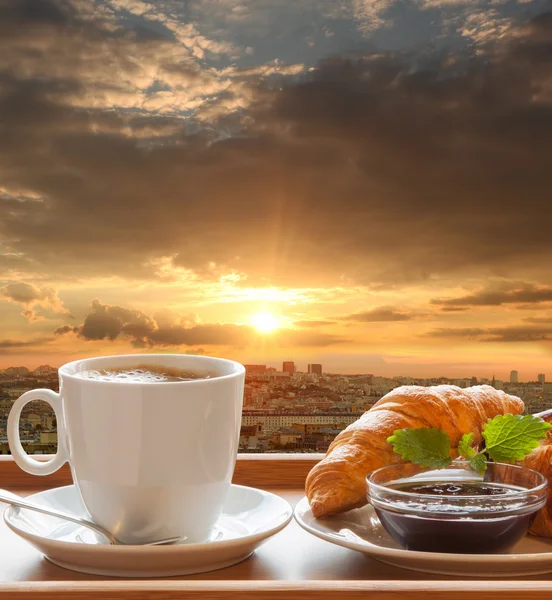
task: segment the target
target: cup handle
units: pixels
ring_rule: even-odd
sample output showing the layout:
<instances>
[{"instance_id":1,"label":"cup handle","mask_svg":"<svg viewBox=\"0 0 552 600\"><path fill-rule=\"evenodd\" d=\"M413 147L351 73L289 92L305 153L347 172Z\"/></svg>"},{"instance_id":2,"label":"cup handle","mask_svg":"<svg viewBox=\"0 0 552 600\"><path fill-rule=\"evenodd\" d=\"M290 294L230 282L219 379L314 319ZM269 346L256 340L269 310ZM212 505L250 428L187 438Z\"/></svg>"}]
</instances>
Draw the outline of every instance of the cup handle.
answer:
<instances>
[{"instance_id":1,"label":"cup handle","mask_svg":"<svg viewBox=\"0 0 552 600\"><path fill-rule=\"evenodd\" d=\"M8 444L13 457L17 465L26 472L36 475L48 475L58 470L63 464L69 460L69 454L66 447L61 398L59 394L49 389L36 389L24 393L13 404L8 417L7 428ZM46 462L40 462L30 457L22 447L20 439L19 424L21 413L26 404L34 400L42 400L48 403L53 409L56 417L58 436L58 448L54 458Z\"/></svg>"}]
</instances>

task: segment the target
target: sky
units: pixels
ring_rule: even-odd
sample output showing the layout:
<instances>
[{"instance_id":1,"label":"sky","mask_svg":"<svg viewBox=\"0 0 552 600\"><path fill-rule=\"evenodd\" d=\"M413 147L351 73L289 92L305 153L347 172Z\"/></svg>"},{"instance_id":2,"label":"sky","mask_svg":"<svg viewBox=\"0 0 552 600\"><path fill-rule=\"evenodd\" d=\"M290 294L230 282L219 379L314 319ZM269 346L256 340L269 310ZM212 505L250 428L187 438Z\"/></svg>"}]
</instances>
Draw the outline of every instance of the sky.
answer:
<instances>
[{"instance_id":1,"label":"sky","mask_svg":"<svg viewBox=\"0 0 552 600\"><path fill-rule=\"evenodd\" d=\"M552 0L9 0L0 0L0 366L59 364L88 356L153 352L187 352L277 366L283 360L294 360L301 371L314 361L330 372L393 375L506 378L513 368L527 381L552 368Z\"/></svg>"}]
</instances>

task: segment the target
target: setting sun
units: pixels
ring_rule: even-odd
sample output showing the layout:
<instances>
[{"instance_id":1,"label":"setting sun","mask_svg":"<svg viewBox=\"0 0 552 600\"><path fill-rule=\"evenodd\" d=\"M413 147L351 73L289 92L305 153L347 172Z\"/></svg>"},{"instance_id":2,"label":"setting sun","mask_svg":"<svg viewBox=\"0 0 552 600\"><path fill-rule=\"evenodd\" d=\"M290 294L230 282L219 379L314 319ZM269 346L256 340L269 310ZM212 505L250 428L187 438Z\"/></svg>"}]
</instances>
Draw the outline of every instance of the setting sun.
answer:
<instances>
[{"instance_id":1,"label":"setting sun","mask_svg":"<svg viewBox=\"0 0 552 600\"><path fill-rule=\"evenodd\" d=\"M250 323L259 331L265 333L271 332L280 327L280 322L279 318L269 312L265 311L253 315L250 319Z\"/></svg>"}]
</instances>

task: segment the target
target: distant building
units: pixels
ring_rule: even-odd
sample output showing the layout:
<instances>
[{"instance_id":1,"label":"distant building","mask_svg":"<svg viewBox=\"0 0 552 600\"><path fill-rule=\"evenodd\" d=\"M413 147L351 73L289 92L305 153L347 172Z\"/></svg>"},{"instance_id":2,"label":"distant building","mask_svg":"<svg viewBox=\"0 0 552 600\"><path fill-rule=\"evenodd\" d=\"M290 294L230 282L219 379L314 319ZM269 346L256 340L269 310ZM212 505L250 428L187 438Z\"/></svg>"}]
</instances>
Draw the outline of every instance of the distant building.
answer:
<instances>
[{"instance_id":1,"label":"distant building","mask_svg":"<svg viewBox=\"0 0 552 600\"><path fill-rule=\"evenodd\" d=\"M33 413L32 413L27 416L25 420L32 424L33 428L37 425L41 424L42 419L40 415Z\"/></svg>"},{"instance_id":2,"label":"distant building","mask_svg":"<svg viewBox=\"0 0 552 600\"><path fill-rule=\"evenodd\" d=\"M57 432L55 431L41 431L40 434L40 444L57 444Z\"/></svg>"},{"instance_id":3,"label":"distant building","mask_svg":"<svg viewBox=\"0 0 552 600\"><path fill-rule=\"evenodd\" d=\"M295 363L292 361L284 361L283 364L282 371L286 373L289 373L289 375L294 375L296 371Z\"/></svg>"},{"instance_id":4,"label":"distant building","mask_svg":"<svg viewBox=\"0 0 552 600\"><path fill-rule=\"evenodd\" d=\"M45 376L54 375L57 373L57 369L54 368L48 365L42 365L38 367L32 372L33 375L38 376Z\"/></svg>"},{"instance_id":5,"label":"distant building","mask_svg":"<svg viewBox=\"0 0 552 600\"><path fill-rule=\"evenodd\" d=\"M543 383L542 402L542 406L539 408L544 409L552 408L552 383L550 382Z\"/></svg>"},{"instance_id":6,"label":"distant building","mask_svg":"<svg viewBox=\"0 0 552 600\"><path fill-rule=\"evenodd\" d=\"M287 361L280 365L282 370L260 364L245 365L247 377L244 393L243 411L239 442L239 452L324 452L339 432L358 419L364 411L369 409L385 394L401 385L422 385L453 384L464 388L478 383L476 376L457 379L443 377L419 378L408 376L385 377L368 374L343 375L325 372L322 385L315 384L323 373L322 364L309 363L307 373L296 375L296 362ZM39 387L54 387L58 379L56 369L43 364L31 373L24 367L14 367L0 373L0 454L6 454L8 450L6 434L7 418L14 400L30 388ZM44 404L34 402L23 409L21 417L22 442L29 453L51 454L55 449L57 440L55 414ZM536 413L552 408L552 382L546 383L544 374L538 374L538 381L520 382L518 372L513 370L510 379L511 383L493 379L479 378L479 384L491 384L497 389L505 389L523 400L526 414Z\"/></svg>"},{"instance_id":7,"label":"distant building","mask_svg":"<svg viewBox=\"0 0 552 600\"><path fill-rule=\"evenodd\" d=\"M240 432L240 437L249 437L253 436L257 437L262 435L262 425L259 423L252 425L241 425Z\"/></svg>"},{"instance_id":8,"label":"distant building","mask_svg":"<svg viewBox=\"0 0 552 600\"><path fill-rule=\"evenodd\" d=\"M28 368L24 367L10 367L6 369L5 369L2 374L3 376L7 376L20 377L27 376L30 374L30 370Z\"/></svg>"},{"instance_id":9,"label":"distant building","mask_svg":"<svg viewBox=\"0 0 552 600\"><path fill-rule=\"evenodd\" d=\"M41 423L45 430L49 430L54 428L55 426L55 416L51 415L42 415L41 418Z\"/></svg>"},{"instance_id":10,"label":"distant building","mask_svg":"<svg viewBox=\"0 0 552 600\"><path fill-rule=\"evenodd\" d=\"M246 426L260 424L265 435L271 435L273 431L278 431L284 428L290 428L295 424L300 423L306 425L322 425L329 428L336 429L343 429L351 423L357 420L360 415L357 414L353 415L328 414L294 413L250 414L242 415L242 425Z\"/></svg>"},{"instance_id":11,"label":"distant building","mask_svg":"<svg viewBox=\"0 0 552 600\"><path fill-rule=\"evenodd\" d=\"M244 365L246 370L246 375L257 374L265 373L267 370L267 366L265 365Z\"/></svg>"},{"instance_id":12,"label":"distant building","mask_svg":"<svg viewBox=\"0 0 552 600\"><path fill-rule=\"evenodd\" d=\"M256 373L250 374L251 378L258 382L275 382L281 380L290 378L290 372L276 371L273 369L267 369L267 371L263 373Z\"/></svg>"}]
</instances>

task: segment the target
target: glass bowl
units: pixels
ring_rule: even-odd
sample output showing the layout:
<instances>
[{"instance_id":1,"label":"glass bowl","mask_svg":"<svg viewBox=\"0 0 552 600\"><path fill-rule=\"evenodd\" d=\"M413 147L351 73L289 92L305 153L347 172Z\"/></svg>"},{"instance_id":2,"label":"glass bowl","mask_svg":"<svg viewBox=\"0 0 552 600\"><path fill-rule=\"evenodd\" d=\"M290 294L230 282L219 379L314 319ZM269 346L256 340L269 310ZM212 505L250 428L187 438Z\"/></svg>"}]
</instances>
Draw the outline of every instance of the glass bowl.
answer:
<instances>
[{"instance_id":1,"label":"glass bowl","mask_svg":"<svg viewBox=\"0 0 552 600\"><path fill-rule=\"evenodd\" d=\"M482 554L505 552L525 536L537 513L546 503L548 480L537 471L514 465L488 462L484 476L477 474L465 461L455 461L445 469L430 469L409 463L388 466L372 472L367 478L367 497L383 526L392 538L405 549L433 552ZM494 495L478 495L492 492Z\"/></svg>"}]
</instances>

